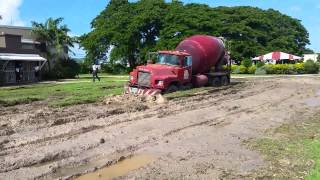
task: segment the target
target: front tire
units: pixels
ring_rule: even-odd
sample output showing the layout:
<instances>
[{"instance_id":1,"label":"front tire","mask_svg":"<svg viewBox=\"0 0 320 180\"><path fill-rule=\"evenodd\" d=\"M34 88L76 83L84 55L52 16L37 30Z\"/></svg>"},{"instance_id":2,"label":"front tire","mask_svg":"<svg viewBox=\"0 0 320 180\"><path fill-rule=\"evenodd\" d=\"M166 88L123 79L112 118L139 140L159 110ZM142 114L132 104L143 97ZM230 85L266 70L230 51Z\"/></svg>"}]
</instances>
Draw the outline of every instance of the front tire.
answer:
<instances>
[{"instance_id":1,"label":"front tire","mask_svg":"<svg viewBox=\"0 0 320 180\"><path fill-rule=\"evenodd\" d=\"M165 90L165 94L171 93L175 92L179 90L177 86L175 85L171 85Z\"/></svg>"}]
</instances>

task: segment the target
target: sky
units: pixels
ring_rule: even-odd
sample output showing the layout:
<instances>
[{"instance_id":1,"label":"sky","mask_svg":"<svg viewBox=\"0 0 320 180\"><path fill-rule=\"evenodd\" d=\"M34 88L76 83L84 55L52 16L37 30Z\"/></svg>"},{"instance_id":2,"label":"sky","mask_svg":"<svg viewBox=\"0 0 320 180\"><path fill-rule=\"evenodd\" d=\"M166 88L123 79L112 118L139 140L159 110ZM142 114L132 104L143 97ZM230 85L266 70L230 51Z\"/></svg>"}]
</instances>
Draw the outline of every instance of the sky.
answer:
<instances>
[{"instance_id":1,"label":"sky","mask_svg":"<svg viewBox=\"0 0 320 180\"><path fill-rule=\"evenodd\" d=\"M32 26L30 21L43 22L50 17L56 18L59 17L64 17L64 22L71 30L71 35L79 36L90 31L91 27L90 23L106 6L108 4L108 0L0 0L0 15L2 16L2 20L0 20L0 25ZM186 3L198 3L207 4L213 7L220 6L236 6L245 5L258 7L264 9L272 8L278 10L283 13L293 17L299 19L309 32L310 36L311 45L307 46L316 52L320 52L320 0L240 0L182 0ZM76 57L83 57L86 53L76 47L74 50Z\"/></svg>"}]
</instances>

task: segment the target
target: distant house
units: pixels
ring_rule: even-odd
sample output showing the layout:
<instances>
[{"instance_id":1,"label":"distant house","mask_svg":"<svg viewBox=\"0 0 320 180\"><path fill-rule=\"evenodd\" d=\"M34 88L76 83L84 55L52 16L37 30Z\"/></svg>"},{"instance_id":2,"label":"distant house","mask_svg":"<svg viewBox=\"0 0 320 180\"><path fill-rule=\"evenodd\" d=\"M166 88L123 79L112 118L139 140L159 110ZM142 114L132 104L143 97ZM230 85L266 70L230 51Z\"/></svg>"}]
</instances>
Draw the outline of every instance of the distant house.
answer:
<instances>
[{"instance_id":1,"label":"distant house","mask_svg":"<svg viewBox=\"0 0 320 180\"><path fill-rule=\"evenodd\" d=\"M0 26L0 85L7 84L25 83L38 81L40 78L40 72L42 68L46 62L46 59L40 56L41 52L41 49L43 49L43 44L39 42L35 41L35 39L32 35L32 29L27 27L7 26Z\"/></svg>"},{"instance_id":2,"label":"distant house","mask_svg":"<svg viewBox=\"0 0 320 180\"><path fill-rule=\"evenodd\" d=\"M311 60L315 61L316 62L319 55L320 54L304 54L304 61Z\"/></svg>"}]
</instances>

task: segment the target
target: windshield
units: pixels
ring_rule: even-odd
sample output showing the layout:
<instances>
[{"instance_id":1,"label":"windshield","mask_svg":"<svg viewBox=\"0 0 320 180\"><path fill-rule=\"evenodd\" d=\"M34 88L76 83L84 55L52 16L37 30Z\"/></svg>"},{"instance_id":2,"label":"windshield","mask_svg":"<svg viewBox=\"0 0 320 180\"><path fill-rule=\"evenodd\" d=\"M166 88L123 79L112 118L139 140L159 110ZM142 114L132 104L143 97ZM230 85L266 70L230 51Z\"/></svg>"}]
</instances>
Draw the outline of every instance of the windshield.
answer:
<instances>
[{"instance_id":1,"label":"windshield","mask_svg":"<svg viewBox=\"0 0 320 180\"><path fill-rule=\"evenodd\" d=\"M157 62L155 63L160 64L171 65L175 65L175 66L180 64L179 61L179 57L175 55L167 54L158 54Z\"/></svg>"}]
</instances>

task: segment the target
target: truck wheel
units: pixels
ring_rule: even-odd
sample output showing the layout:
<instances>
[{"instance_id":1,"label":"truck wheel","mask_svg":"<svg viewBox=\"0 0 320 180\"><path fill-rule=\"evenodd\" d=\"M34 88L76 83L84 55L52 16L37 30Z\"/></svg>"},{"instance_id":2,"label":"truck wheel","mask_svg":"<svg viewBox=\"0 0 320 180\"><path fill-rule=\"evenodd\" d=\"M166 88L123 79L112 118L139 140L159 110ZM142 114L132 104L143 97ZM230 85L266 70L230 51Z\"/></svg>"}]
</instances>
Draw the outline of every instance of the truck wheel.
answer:
<instances>
[{"instance_id":1,"label":"truck wheel","mask_svg":"<svg viewBox=\"0 0 320 180\"><path fill-rule=\"evenodd\" d=\"M193 87L191 83L189 83L187 84L183 86L182 86L181 90L188 90L193 88L191 87Z\"/></svg>"},{"instance_id":2,"label":"truck wheel","mask_svg":"<svg viewBox=\"0 0 320 180\"><path fill-rule=\"evenodd\" d=\"M216 87L222 86L221 85L221 78L220 77L216 77L212 79L211 86Z\"/></svg>"},{"instance_id":3,"label":"truck wheel","mask_svg":"<svg viewBox=\"0 0 320 180\"><path fill-rule=\"evenodd\" d=\"M166 93L171 93L175 92L179 90L177 86L175 85L171 85L166 89L165 93L168 94Z\"/></svg>"},{"instance_id":4,"label":"truck wheel","mask_svg":"<svg viewBox=\"0 0 320 180\"><path fill-rule=\"evenodd\" d=\"M226 76L222 76L221 79L221 84L222 86L226 86L229 85L230 81L229 83L229 78Z\"/></svg>"}]
</instances>

